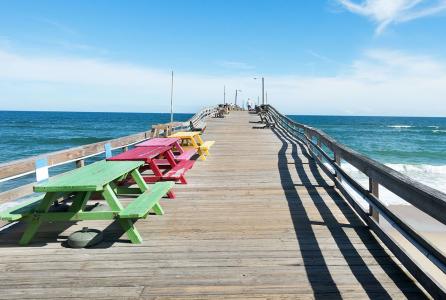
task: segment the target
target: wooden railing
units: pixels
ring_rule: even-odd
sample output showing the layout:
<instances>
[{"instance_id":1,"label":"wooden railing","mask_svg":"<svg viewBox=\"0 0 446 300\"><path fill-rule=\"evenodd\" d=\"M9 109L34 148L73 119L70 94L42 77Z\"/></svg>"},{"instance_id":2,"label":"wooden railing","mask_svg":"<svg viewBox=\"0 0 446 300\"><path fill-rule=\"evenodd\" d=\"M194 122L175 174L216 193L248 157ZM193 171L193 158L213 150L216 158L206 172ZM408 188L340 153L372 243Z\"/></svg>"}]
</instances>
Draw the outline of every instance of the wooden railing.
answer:
<instances>
[{"instance_id":1,"label":"wooden railing","mask_svg":"<svg viewBox=\"0 0 446 300\"><path fill-rule=\"evenodd\" d=\"M363 220L407 269L434 298L445 298L445 282L428 272L424 266L402 247L400 243L380 225L379 219L383 218L400 234L409 242L423 255L429 259L442 273L446 273L446 259L444 253L434 244L425 238L403 219L391 211L381 200L379 194L380 185L436 220L446 225L446 194L434 189L419 182L355 151L338 142L322 131L294 121L278 112L275 108L269 105L265 105L261 108L273 119L278 129L284 130L306 146L311 156L321 168L333 181L338 189ZM368 188L365 188L342 168L341 162L346 161L369 178ZM358 195L367 202L369 207L368 211L363 209L359 203L355 200ZM351 194L353 190L356 195Z\"/></svg>"},{"instance_id":2,"label":"wooden railing","mask_svg":"<svg viewBox=\"0 0 446 300\"><path fill-rule=\"evenodd\" d=\"M54 152L0 164L0 183L9 181L36 173L36 162L42 159L46 160L48 168L64 165L70 163L75 163L76 167L83 166L87 158L98 156L103 154L107 148L111 150L120 149L124 150L128 147L148 139L154 136L164 136L172 132L189 130L189 121L194 120L198 121L203 120L217 113L218 107L207 107L196 113L192 118L185 122L170 124L155 125L151 130L111 140L96 143ZM0 204L6 202L22 197L28 194L32 193L32 188L35 182L33 182L0 193Z\"/></svg>"}]
</instances>

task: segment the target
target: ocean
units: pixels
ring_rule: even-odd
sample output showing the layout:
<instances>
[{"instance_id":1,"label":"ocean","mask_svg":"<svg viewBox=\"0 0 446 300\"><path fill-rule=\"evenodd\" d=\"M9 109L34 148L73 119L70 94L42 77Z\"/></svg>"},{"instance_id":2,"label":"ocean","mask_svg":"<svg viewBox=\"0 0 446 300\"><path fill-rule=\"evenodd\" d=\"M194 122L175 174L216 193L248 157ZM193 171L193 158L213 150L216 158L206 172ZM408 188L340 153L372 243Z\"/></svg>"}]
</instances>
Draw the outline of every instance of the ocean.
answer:
<instances>
[{"instance_id":1,"label":"ocean","mask_svg":"<svg viewBox=\"0 0 446 300\"><path fill-rule=\"evenodd\" d=\"M291 118L299 122L321 129L342 143L407 175L432 187L446 192L446 118L400 117L368 117L338 116L293 116ZM95 113L61 112L22 112L0 111L1 126L0 131L0 163L77 146L101 141L128 135L150 129L152 124L165 123L170 120L170 114L154 113ZM363 182L365 179L352 166L344 165L354 177ZM190 118L193 114L175 114L175 121L184 121ZM32 175L27 178L13 182L13 186L32 181ZM388 196L387 202L391 204L402 202L396 197ZM3 183L0 188L2 190L12 187L12 185ZM62 167L53 172L60 172L66 170Z\"/></svg>"},{"instance_id":2,"label":"ocean","mask_svg":"<svg viewBox=\"0 0 446 300\"><path fill-rule=\"evenodd\" d=\"M446 192L446 118L432 117L383 117L361 116L288 116L294 120L322 130L340 142L359 152L364 154L416 180L441 191ZM407 204L395 195L383 189L380 197L386 204ZM364 185L368 186L367 178L352 166L344 163L345 170Z\"/></svg>"},{"instance_id":3,"label":"ocean","mask_svg":"<svg viewBox=\"0 0 446 300\"><path fill-rule=\"evenodd\" d=\"M166 123L170 121L170 114L164 113L120 113L86 112L34 112L12 111L0 111L0 163L24 158L41 154L111 139L149 130L153 124ZM34 181L34 176L30 175L14 180L0 183L0 192ZM74 164L50 168L50 175L61 173L73 168ZM174 114L174 121L186 121L194 114ZM95 160L90 158L90 162Z\"/></svg>"}]
</instances>

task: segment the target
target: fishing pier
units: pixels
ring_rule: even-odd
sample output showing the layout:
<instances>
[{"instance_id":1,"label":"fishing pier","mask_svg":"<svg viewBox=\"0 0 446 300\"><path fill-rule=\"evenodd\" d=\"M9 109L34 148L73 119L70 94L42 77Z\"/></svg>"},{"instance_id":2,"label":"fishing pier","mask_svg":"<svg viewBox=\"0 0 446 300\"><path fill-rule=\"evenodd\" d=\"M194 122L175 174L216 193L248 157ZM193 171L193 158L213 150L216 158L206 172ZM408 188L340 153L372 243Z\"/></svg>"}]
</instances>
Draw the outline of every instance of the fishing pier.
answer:
<instances>
[{"instance_id":1,"label":"fishing pier","mask_svg":"<svg viewBox=\"0 0 446 300\"><path fill-rule=\"evenodd\" d=\"M42 172L40 162L44 158L47 168L72 163L78 168L85 168L90 158L128 150L134 145L158 136L164 137L207 123L202 139L216 142L210 149L202 149L206 159L197 159L186 175L187 184L176 183L173 188L174 197L158 199L165 214L152 214L133 223L143 240L132 244L119 223L104 219L42 223L32 241L26 246L18 245L27 227L27 222L0 220L0 299L27 298L126 298L131 299L196 298L245 299L298 298L315 299L408 298L446 298L446 260L443 252L380 201L380 188L386 188L438 222L446 223L446 195L413 180L340 144L321 131L293 121L280 113L273 106L265 105L256 112L234 111L224 114L216 108L204 109L184 124L154 126L153 130L126 137L7 163L0 164L0 181L10 181L22 176ZM64 244L68 236L86 226L103 231L103 242L89 248L73 249ZM33 192L34 182L0 193L0 204L8 203ZM369 177L369 186L362 186L341 167L347 162ZM125 197L123 204L132 202Z\"/></svg>"}]
</instances>

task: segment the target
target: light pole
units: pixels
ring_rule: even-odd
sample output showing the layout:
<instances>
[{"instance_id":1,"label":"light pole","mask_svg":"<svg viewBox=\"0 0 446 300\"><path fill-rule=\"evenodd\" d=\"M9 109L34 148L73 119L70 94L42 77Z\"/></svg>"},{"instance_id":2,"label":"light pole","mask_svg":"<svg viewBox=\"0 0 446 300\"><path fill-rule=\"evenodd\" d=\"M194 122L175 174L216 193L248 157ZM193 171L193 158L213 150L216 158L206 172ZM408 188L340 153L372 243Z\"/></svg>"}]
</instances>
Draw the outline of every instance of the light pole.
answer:
<instances>
[{"instance_id":1,"label":"light pole","mask_svg":"<svg viewBox=\"0 0 446 300\"><path fill-rule=\"evenodd\" d=\"M170 123L173 123L173 92L174 80L173 82L174 78L174 74L172 70L171 75L171 86L170 109Z\"/></svg>"},{"instance_id":2,"label":"light pole","mask_svg":"<svg viewBox=\"0 0 446 300\"><path fill-rule=\"evenodd\" d=\"M237 106L237 102L238 92L243 92L241 90L237 89L235 91L235 106Z\"/></svg>"},{"instance_id":3,"label":"light pole","mask_svg":"<svg viewBox=\"0 0 446 300\"><path fill-rule=\"evenodd\" d=\"M225 85L224 86L224 101L223 103L225 106L226 102L226 98Z\"/></svg>"},{"instance_id":4,"label":"light pole","mask_svg":"<svg viewBox=\"0 0 446 300\"><path fill-rule=\"evenodd\" d=\"M264 77L261 78L262 84L262 105L266 104L265 103L265 98L264 83ZM254 77L254 80L256 80L260 78Z\"/></svg>"}]
</instances>

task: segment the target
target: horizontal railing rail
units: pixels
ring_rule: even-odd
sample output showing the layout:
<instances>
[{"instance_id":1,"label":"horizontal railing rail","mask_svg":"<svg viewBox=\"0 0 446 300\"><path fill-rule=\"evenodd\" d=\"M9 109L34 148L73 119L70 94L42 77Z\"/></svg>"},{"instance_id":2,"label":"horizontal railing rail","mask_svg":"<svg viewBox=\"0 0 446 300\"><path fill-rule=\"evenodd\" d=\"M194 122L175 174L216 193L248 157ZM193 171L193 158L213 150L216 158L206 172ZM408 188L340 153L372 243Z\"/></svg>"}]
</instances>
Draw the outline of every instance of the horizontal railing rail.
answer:
<instances>
[{"instance_id":1,"label":"horizontal railing rail","mask_svg":"<svg viewBox=\"0 0 446 300\"><path fill-rule=\"evenodd\" d=\"M261 107L271 117L279 128L285 131L299 142L304 144L312 157L326 174L332 179L339 190L365 222L386 245L409 271L434 298L445 296L445 286L415 261L379 224L379 218L383 218L409 242L414 246L440 270L446 274L446 259L444 253L430 241L426 239L401 218L390 210L380 199L378 187L382 186L420 210L443 224L446 224L446 194L416 181L409 177L396 171L381 163L363 155L338 142L321 130L297 122L281 114L273 106L266 105ZM360 183L349 175L342 167L342 161L349 163L369 178L368 189L363 187ZM369 204L369 211L365 211L346 187L346 185Z\"/></svg>"},{"instance_id":2,"label":"horizontal railing rail","mask_svg":"<svg viewBox=\"0 0 446 300\"><path fill-rule=\"evenodd\" d=\"M44 154L0 164L0 183L6 182L32 174L36 173L36 164L40 159L45 159L48 168L51 168L75 162L77 168L84 165L86 159L104 154L107 150L125 149L128 147L153 137L153 130L150 130L110 140L95 143L72 148ZM189 122L192 120L200 121L214 115L218 111L217 107L206 107L198 112L187 121L171 124L164 124L159 127L168 128L160 130L159 134L164 137L169 130L172 132L184 130L189 131ZM32 193L32 187L34 183L30 183L0 193L0 204L26 195Z\"/></svg>"}]
</instances>

